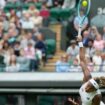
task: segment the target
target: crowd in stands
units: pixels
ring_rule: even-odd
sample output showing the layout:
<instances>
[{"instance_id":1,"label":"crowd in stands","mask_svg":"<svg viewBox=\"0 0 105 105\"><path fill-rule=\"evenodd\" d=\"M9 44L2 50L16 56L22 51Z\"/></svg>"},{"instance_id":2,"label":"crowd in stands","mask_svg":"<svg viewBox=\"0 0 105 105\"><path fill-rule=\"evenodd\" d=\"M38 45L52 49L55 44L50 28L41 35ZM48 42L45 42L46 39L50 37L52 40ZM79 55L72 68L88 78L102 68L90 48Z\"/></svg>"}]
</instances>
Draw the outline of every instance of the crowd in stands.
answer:
<instances>
[{"instance_id":1,"label":"crowd in stands","mask_svg":"<svg viewBox=\"0 0 105 105\"><path fill-rule=\"evenodd\" d=\"M68 7L69 2L71 5L69 6L70 8L74 8L78 0L1 0L0 5L0 57L0 71L12 72L27 71L37 71L41 62L47 63L45 37L39 30L40 28L45 27L49 28L50 20L50 9L52 8L61 6L63 10L64 9ZM95 26L90 26L90 21L87 16L84 22L82 30L83 41L85 48L86 46L87 65L90 71L104 71L105 65L104 67L105 61L105 54L104 56L105 48L105 41L104 43L105 35L105 27L103 27L103 33L99 32L97 27ZM75 37L78 33L78 29L80 20L80 17L76 16L75 16L73 20L73 27L69 30L73 38L70 39L70 43L64 55L62 55L60 60L55 64L55 71L59 72L80 71L81 71L81 68L79 64L79 48ZM9 10L5 12L5 8L8 3L20 3L20 4L24 3L28 4L28 3L32 2L31 3L27 9L23 9L23 8L15 10L14 8L10 8ZM33 4L36 3L41 3L41 8L39 9ZM81 9L81 20L84 16L84 9Z\"/></svg>"},{"instance_id":2,"label":"crowd in stands","mask_svg":"<svg viewBox=\"0 0 105 105\"><path fill-rule=\"evenodd\" d=\"M44 37L41 32L37 31L42 27L46 27L46 24L45 24L50 15L46 5L46 3L43 3L41 9L42 10L38 10L35 6L36 5L31 4L27 10L15 11L15 10L11 8L10 11L6 12L5 13L4 9L7 3L14 2L14 3L19 2L27 2L25 3L32 2L38 2L38 0L22 0L24 1L18 0L6 0L8 1L2 0L2 2L0 1L1 6L2 4L0 11L0 70L3 71L10 72L29 71L36 71L38 68L40 64L40 61L44 59L44 62L46 62L46 46L44 42ZM42 0L42 2L44 1Z\"/></svg>"},{"instance_id":3,"label":"crowd in stands","mask_svg":"<svg viewBox=\"0 0 105 105\"><path fill-rule=\"evenodd\" d=\"M50 13L50 8L59 7L59 6L63 9L67 8L68 7L68 3L71 4L71 8L75 7L76 1L76 0L32 0L0 0L0 71L12 72L33 71L37 71L42 63L45 64L47 60L46 50L45 37L39 30L40 28L47 27L48 29L49 25L49 19L51 14ZM40 7L39 9L36 5L37 3L41 3ZM26 7L26 8L24 7L25 5Z\"/></svg>"},{"instance_id":4,"label":"crowd in stands","mask_svg":"<svg viewBox=\"0 0 105 105\"><path fill-rule=\"evenodd\" d=\"M96 72L100 72L105 71L105 39L104 41L105 37L105 27L103 27L103 31L100 33L98 29L98 27L89 25L90 24L91 24L89 19L87 18L89 17L87 17L84 22L82 29L82 31L83 43L86 48L86 58L87 66L90 71ZM68 47L64 55L63 54L61 58L56 64L56 71L59 72L64 72L77 71L81 71L79 56L79 47L76 39L77 39L76 37L78 33L79 24L80 20L80 17L76 16L75 16L73 20L72 32L70 32L70 35L73 36L71 40L70 38L70 42ZM82 7L81 11L80 16L81 14L81 20L84 16L84 12L83 14L84 9Z\"/></svg>"}]
</instances>

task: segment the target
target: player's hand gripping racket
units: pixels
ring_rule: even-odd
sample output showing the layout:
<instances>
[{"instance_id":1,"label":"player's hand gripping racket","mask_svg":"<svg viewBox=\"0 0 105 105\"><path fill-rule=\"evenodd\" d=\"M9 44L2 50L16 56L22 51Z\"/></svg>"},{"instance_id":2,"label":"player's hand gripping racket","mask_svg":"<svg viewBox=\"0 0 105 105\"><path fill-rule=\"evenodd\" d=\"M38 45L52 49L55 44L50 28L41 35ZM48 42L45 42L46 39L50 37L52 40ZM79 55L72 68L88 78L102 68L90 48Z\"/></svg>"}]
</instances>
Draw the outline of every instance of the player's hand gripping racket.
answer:
<instances>
[{"instance_id":1,"label":"player's hand gripping racket","mask_svg":"<svg viewBox=\"0 0 105 105\"><path fill-rule=\"evenodd\" d=\"M84 0L83 2L83 0L79 0L78 9L78 16L80 19L79 28L78 32L78 36L81 35L82 28L85 20L89 13L91 5L91 0L86 0L84 1L88 4L84 6L83 5ZM81 8L84 8L84 17L82 19L80 15Z\"/></svg>"}]
</instances>

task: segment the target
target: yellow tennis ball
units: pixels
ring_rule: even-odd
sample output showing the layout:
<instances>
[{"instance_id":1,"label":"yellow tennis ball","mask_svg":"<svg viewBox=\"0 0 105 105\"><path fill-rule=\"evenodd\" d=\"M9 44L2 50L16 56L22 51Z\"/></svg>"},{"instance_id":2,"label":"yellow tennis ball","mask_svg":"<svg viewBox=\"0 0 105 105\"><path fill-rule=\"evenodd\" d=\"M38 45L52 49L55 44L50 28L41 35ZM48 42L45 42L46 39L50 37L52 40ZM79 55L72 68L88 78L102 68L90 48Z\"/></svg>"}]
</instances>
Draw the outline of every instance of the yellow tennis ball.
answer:
<instances>
[{"instance_id":1,"label":"yellow tennis ball","mask_svg":"<svg viewBox=\"0 0 105 105\"><path fill-rule=\"evenodd\" d=\"M88 1L84 0L82 3L82 6L85 7L86 7L88 3L86 2Z\"/></svg>"}]
</instances>

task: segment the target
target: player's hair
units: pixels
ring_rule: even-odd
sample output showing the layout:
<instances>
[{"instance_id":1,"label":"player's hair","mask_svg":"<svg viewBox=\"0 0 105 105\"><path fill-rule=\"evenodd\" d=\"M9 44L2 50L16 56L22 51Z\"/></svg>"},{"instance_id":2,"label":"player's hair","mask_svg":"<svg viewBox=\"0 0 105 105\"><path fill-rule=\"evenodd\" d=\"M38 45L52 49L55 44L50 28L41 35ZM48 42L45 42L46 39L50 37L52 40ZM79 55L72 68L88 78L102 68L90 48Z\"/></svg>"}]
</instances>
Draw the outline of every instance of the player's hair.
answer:
<instances>
[{"instance_id":1,"label":"player's hair","mask_svg":"<svg viewBox=\"0 0 105 105\"><path fill-rule=\"evenodd\" d=\"M100 81L99 85L102 87L105 87L105 76L101 76L99 79Z\"/></svg>"},{"instance_id":2,"label":"player's hair","mask_svg":"<svg viewBox=\"0 0 105 105\"><path fill-rule=\"evenodd\" d=\"M96 77L95 80L99 85L101 87L105 87L105 77L103 76L99 77Z\"/></svg>"}]
</instances>

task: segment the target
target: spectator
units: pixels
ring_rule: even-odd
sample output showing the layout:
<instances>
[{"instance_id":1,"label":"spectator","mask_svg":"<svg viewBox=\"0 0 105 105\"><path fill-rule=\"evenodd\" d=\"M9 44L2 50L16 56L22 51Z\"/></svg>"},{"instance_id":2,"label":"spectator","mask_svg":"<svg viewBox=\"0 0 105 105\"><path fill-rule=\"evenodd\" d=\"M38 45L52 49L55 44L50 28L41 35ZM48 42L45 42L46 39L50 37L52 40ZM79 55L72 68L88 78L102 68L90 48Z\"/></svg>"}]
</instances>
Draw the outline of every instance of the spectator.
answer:
<instances>
[{"instance_id":1,"label":"spectator","mask_svg":"<svg viewBox=\"0 0 105 105\"><path fill-rule=\"evenodd\" d=\"M68 58L67 55L62 55L60 60L56 62L56 69L55 67L56 71L57 72L69 72L70 70L70 66L68 62Z\"/></svg>"},{"instance_id":2,"label":"spectator","mask_svg":"<svg viewBox=\"0 0 105 105\"><path fill-rule=\"evenodd\" d=\"M47 0L47 4L46 2L48 8L54 7L53 6L53 0Z\"/></svg>"},{"instance_id":3,"label":"spectator","mask_svg":"<svg viewBox=\"0 0 105 105\"><path fill-rule=\"evenodd\" d=\"M36 12L34 16L31 17L31 19L33 22L35 27L39 28L42 27L43 19L40 15L39 12Z\"/></svg>"},{"instance_id":4,"label":"spectator","mask_svg":"<svg viewBox=\"0 0 105 105\"><path fill-rule=\"evenodd\" d=\"M11 55L10 58L9 64L6 68L6 72L18 72L20 70L20 66L21 65L17 64L16 60L16 56L15 55Z\"/></svg>"},{"instance_id":5,"label":"spectator","mask_svg":"<svg viewBox=\"0 0 105 105\"><path fill-rule=\"evenodd\" d=\"M93 62L95 66L94 69L95 71L99 71L101 63L102 63L101 53L100 50L96 50L95 54L92 59L93 59Z\"/></svg>"},{"instance_id":6,"label":"spectator","mask_svg":"<svg viewBox=\"0 0 105 105\"><path fill-rule=\"evenodd\" d=\"M8 31L8 35L9 39L8 40L9 44L13 45L15 42L17 37L17 33L16 30L12 29L9 29Z\"/></svg>"},{"instance_id":7,"label":"spectator","mask_svg":"<svg viewBox=\"0 0 105 105\"><path fill-rule=\"evenodd\" d=\"M4 23L0 22L0 39L2 39L3 35L3 24Z\"/></svg>"},{"instance_id":8,"label":"spectator","mask_svg":"<svg viewBox=\"0 0 105 105\"><path fill-rule=\"evenodd\" d=\"M70 43L71 44L67 49L66 54L67 52L68 57L71 57L69 58L73 60L79 53L79 48L76 44L76 41L75 40L71 40Z\"/></svg>"},{"instance_id":9,"label":"spectator","mask_svg":"<svg viewBox=\"0 0 105 105\"><path fill-rule=\"evenodd\" d=\"M96 37L95 41L94 39L94 44L93 45L96 50L98 50L103 51L104 47L104 42L105 44L104 40L103 40L101 35L99 33Z\"/></svg>"},{"instance_id":10,"label":"spectator","mask_svg":"<svg viewBox=\"0 0 105 105\"><path fill-rule=\"evenodd\" d=\"M35 14L39 13L39 11L35 6L33 3L31 6L30 4L28 11L27 12L31 15L29 16L33 16L33 14Z\"/></svg>"},{"instance_id":11,"label":"spectator","mask_svg":"<svg viewBox=\"0 0 105 105\"><path fill-rule=\"evenodd\" d=\"M86 52L89 56L92 60L93 55L95 54L95 50L93 46L93 42L94 42L91 38L88 42L88 47L86 48Z\"/></svg>"},{"instance_id":12,"label":"spectator","mask_svg":"<svg viewBox=\"0 0 105 105\"><path fill-rule=\"evenodd\" d=\"M33 46L35 46L35 42L32 37L33 37L32 33L31 32L27 32L27 30L20 41L21 41L21 48L23 48L27 46L28 42L31 42Z\"/></svg>"},{"instance_id":13,"label":"spectator","mask_svg":"<svg viewBox=\"0 0 105 105\"><path fill-rule=\"evenodd\" d=\"M74 8L76 4L76 0L64 0L64 2L62 8L64 9L68 9L69 8L70 9Z\"/></svg>"},{"instance_id":14,"label":"spectator","mask_svg":"<svg viewBox=\"0 0 105 105\"><path fill-rule=\"evenodd\" d=\"M5 5L6 5L6 1L4 0L0 0L0 9L4 9Z\"/></svg>"},{"instance_id":15,"label":"spectator","mask_svg":"<svg viewBox=\"0 0 105 105\"><path fill-rule=\"evenodd\" d=\"M93 26L89 28L89 38L95 40L96 36L99 34L98 30L96 26Z\"/></svg>"},{"instance_id":16,"label":"spectator","mask_svg":"<svg viewBox=\"0 0 105 105\"><path fill-rule=\"evenodd\" d=\"M105 25L103 28L103 40L105 40Z\"/></svg>"},{"instance_id":17,"label":"spectator","mask_svg":"<svg viewBox=\"0 0 105 105\"><path fill-rule=\"evenodd\" d=\"M23 17L20 21L21 24L23 29L34 29L34 24L30 18L30 14L28 13L26 12L28 11L23 11Z\"/></svg>"},{"instance_id":18,"label":"spectator","mask_svg":"<svg viewBox=\"0 0 105 105\"><path fill-rule=\"evenodd\" d=\"M31 71L35 71L38 67L38 63L35 59L35 49L32 44L33 43L29 42L28 43L27 47L24 48L25 56L26 58L30 60L30 69Z\"/></svg>"},{"instance_id":19,"label":"spectator","mask_svg":"<svg viewBox=\"0 0 105 105\"><path fill-rule=\"evenodd\" d=\"M42 53L42 58L45 65L46 59L46 46L44 42L43 36L41 34L37 36L37 40L35 45L35 49L39 49Z\"/></svg>"},{"instance_id":20,"label":"spectator","mask_svg":"<svg viewBox=\"0 0 105 105\"><path fill-rule=\"evenodd\" d=\"M17 62L19 63L21 68L20 69L21 73L23 71L30 71L30 60L25 57L25 54L24 49L21 49L20 52L20 56L17 57Z\"/></svg>"},{"instance_id":21,"label":"spectator","mask_svg":"<svg viewBox=\"0 0 105 105\"><path fill-rule=\"evenodd\" d=\"M14 56L14 49L10 47L9 48L9 49L5 51L4 52L4 61L7 67L10 63L10 59L13 54Z\"/></svg>"},{"instance_id":22,"label":"spectator","mask_svg":"<svg viewBox=\"0 0 105 105\"><path fill-rule=\"evenodd\" d=\"M89 36L89 32L87 30L83 32L83 42L84 46L88 47L86 46L88 46Z\"/></svg>"},{"instance_id":23,"label":"spectator","mask_svg":"<svg viewBox=\"0 0 105 105\"><path fill-rule=\"evenodd\" d=\"M16 56L19 56L21 54L19 53L21 48L20 46L20 42L16 41L14 44L14 52Z\"/></svg>"},{"instance_id":24,"label":"spectator","mask_svg":"<svg viewBox=\"0 0 105 105\"><path fill-rule=\"evenodd\" d=\"M15 22L17 17L16 14L15 10L13 9L11 9L10 12L9 22L15 23L13 22Z\"/></svg>"},{"instance_id":25,"label":"spectator","mask_svg":"<svg viewBox=\"0 0 105 105\"><path fill-rule=\"evenodd\" d=\"M78 59L75 58L73 61L73 63L70 67L70 71L76 72L80 72L81 70L81 68L79 64Z\"/></svg>"},{"instance_id":26,"label":"spectator","mask_svg":"<svg viewBox=\"0 0 105 105\"><path fill-rule=\"evenodd\" d=\"M43 18L43 26L48 27L49 23L50 12L49 11L47 8L46 4L44 4L43 3L42 8L40 11L40 16L44 17Z\"/></svg>"},{"instance_id":27,"label":"spectator","mask_svg":"<svg viewBox=\"0 0 105 105\"><path fill-rule=\"evenodd\" d=\"M3 44L3 48L4 52L8 51L10 47L9 43L7 42L9 41L4 41Z\"/></svg>"},{"instance_id":28,"label":"spectator","mask_svg":"<svg viewBox=\"0 0 105 105\"><path fill-rule=\"evenodd\" d=\"M7 32L9 28L9 23L10 25L9 20L7 17L8 16L3 16L3 28L5 29L2 29L6 32Z\"/></svg>"}]
</instances>

